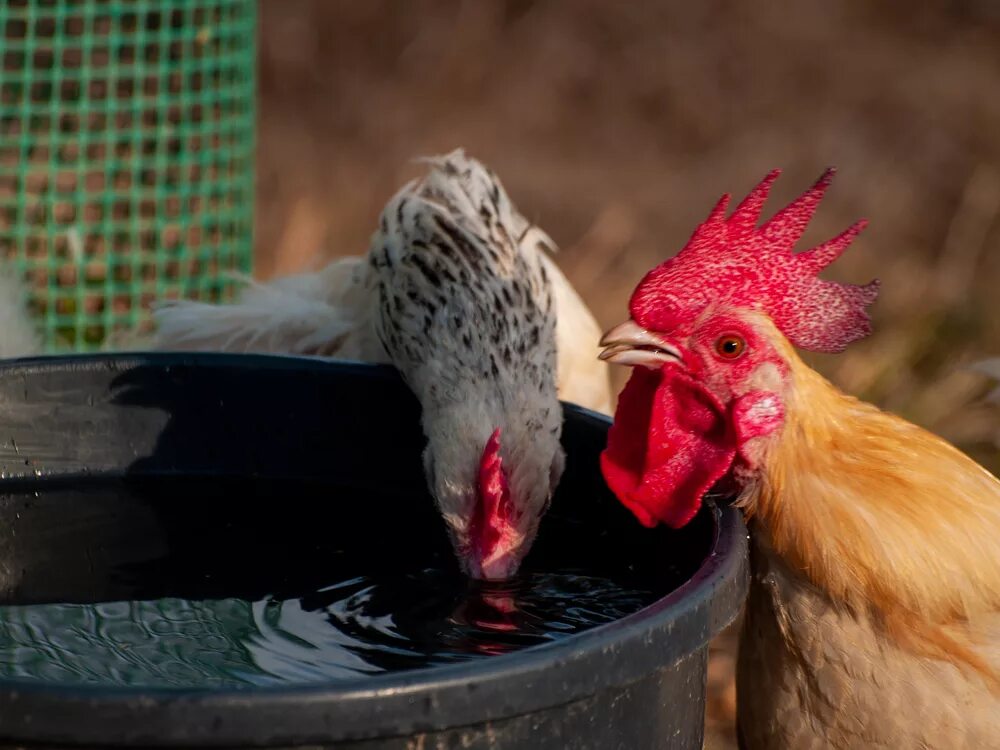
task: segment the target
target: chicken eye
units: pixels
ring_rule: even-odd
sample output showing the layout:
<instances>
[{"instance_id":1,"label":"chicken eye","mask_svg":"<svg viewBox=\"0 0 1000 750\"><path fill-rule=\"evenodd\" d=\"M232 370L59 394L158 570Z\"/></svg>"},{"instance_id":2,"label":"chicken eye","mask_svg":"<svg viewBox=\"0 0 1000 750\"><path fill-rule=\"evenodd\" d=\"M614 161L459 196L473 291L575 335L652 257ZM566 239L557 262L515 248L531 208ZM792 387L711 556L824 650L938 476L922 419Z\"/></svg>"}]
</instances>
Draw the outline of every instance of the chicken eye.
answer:
<instances>
[{"instance_id":1,"label":"chicken eye","mask_svg":"<svg viewBox=\"0 0 1000 750\"><path fill-rule=\"evenodd\" d=\"M742 338L736 335L728 334L719 338L716 343L716 351L719 356L725 359L733 360L741 356L745 350L746 344Z\"/></svg>"}]
</instances>

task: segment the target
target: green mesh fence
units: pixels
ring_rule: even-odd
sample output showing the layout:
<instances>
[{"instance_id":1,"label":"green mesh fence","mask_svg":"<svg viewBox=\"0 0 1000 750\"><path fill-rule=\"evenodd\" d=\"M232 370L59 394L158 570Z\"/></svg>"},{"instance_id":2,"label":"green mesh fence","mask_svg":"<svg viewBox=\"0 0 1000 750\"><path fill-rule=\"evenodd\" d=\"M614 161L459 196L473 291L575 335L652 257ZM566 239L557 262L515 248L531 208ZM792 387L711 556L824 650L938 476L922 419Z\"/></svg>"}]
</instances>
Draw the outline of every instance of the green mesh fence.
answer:
<instances>
[{"instance_id":1,"label":"green mesh fence","mask_svg":"<svg viewBox=\"0 0 1000 750\"><path fill-rule=\"evenodd\" d=\"M33 312L37 314L49 350L97 350L108 336L149 326L148 306L155 299L183 296L217 300L232 293L231 271L250 272L252 235L256 0L0 0L0 253L28 278Z\"/></svg>"}]
</instances>

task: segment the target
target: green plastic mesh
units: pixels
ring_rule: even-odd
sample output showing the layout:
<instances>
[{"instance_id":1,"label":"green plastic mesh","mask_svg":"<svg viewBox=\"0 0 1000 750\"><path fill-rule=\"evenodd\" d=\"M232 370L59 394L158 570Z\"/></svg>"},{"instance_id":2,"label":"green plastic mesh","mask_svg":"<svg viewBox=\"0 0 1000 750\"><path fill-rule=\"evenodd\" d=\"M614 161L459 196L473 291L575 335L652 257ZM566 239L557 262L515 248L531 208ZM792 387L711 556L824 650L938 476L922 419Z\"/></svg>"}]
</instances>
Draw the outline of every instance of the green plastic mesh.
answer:
<instances>
[{"instance_id":1,"label":"green plastic mesh","mask_svg":"<svg viewBox=\"0 0 1000 750\"><path fill-rule=\"evenodd\" d=\"M180 296L213 300L229 297L233 290L232 271L251 272L252 244L256 0L0 0L0 254L28 279L32 305L50 351L98 349L110 335L147 328L152 300Z\"/></svg>"}]
</instances>

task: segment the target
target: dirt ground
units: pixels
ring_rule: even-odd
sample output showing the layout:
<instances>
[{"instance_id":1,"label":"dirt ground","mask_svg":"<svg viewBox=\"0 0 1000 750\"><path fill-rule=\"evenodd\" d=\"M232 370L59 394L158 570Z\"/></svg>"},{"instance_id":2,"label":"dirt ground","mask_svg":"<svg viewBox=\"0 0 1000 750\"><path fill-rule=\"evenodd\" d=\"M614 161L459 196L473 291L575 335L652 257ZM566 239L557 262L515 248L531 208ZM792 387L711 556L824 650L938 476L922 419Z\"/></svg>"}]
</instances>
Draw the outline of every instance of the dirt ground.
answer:
<instances>
[{"instance_id":1,"label":"dirt ground","mask_svg":"<svg viewBox=\"0 0 1000 750\"><path fill-rule=\"evenodd\" d=\"M299 270L336 255L364 252L381 205L416 170L411 158L463 146L496 169L518 205L560 244L559 262L604 326L620 321L629 292L648 267L676 252L722 192L743 193L771 167L784 167L771 210L806 187L829 164L841 171L804 242L815 244L865 215L872 225L828 277L859 282L880 276L884 290L874 312L876 335L841 355L810 358L835 383L944 435L996 470L1000 464L995 442L1000 415L981 401L987 386L967 365L981 357L1000 354L1000 320L993 301L1000 274L1000 95L1000 7L988 0L894 4L808 0L793 2L610 3L603 0L409 0L263 0L261 20L261 78L256 241L257 273L263 277ZM730 633L713 645L708 716L709 748L732 748L734 639Z\"/></svg>"}]
</instances>

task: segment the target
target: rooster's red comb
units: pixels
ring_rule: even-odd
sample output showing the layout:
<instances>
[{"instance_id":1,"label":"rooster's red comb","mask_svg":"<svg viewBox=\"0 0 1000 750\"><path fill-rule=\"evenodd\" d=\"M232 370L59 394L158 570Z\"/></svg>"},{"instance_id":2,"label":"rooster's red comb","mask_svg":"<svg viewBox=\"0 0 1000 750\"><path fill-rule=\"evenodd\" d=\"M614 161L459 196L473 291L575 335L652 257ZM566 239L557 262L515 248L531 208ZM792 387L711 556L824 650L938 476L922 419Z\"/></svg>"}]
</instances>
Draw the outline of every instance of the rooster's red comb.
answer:
<instances>
[{"instance_id":1,"label":"rooster's red comb","mask_svg":"<svg viewBox=\"0 0 1000 750\"><path fill-rule=\"evenodd\" d=\"M834 238L810 250L793 254L793 247L804 232L833 177L834 169L828 169L811 188L758 228L757 223L771 187L781 170L773 170L754 188L727 219L725 214L731 196L725 194L679 254L650 271L634 292L630 302L631 316L644 328L667 332L683 322L690 322L713 302L763 310L794 345L818 352L836 352L872 331L866 308L877 299L879 281L861 286L819 280L817 273L837 259L867 223L859 221Z\"/></svg>"}]
</instances>

